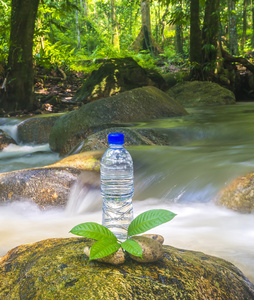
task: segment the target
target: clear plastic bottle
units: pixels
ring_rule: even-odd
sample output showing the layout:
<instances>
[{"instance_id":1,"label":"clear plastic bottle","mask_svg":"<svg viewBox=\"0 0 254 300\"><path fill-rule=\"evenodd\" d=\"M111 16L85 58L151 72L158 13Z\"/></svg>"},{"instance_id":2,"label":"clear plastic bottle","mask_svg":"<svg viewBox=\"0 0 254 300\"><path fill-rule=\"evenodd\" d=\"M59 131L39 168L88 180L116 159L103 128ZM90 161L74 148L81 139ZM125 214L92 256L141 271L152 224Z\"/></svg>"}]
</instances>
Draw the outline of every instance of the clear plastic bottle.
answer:
<instances>
[{"instance_id":1,"label":"clear plastic bottle","mask_svg":"<svg viewBox=\"0 0 254 300\"><path fill-rule=\"evenodd\" d=\"M121 133L112 133L108 135L109 148L105 152L101 160L101 192L103 200L103 211L102 224L112 231L120 241L124 241L127 237L127 230L130 223L133 219L133 212L132 199L134 191L133 162L130 153L123 147L124 141L124 135Z\"/></svg>"}]
</instances>

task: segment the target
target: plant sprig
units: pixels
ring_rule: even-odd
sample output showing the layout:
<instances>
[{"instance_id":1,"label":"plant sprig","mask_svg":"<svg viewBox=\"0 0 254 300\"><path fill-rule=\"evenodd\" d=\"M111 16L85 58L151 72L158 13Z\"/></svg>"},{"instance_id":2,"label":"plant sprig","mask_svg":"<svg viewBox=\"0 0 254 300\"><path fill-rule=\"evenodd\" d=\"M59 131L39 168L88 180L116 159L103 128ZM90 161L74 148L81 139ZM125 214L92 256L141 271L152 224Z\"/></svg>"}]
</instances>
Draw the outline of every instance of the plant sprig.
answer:
<instances>
[{"instance_id":1,"label":"plant sprig","mask_svg":"<svg viewBox=\"0 0 254 300\"><path fill-rule=\"evenodd\" d=\"M135 241L129 238L135 235L143 233L147 231L171 220L177 215L167 210L161 209L153 209L145 212L136 217L130 224L128 228L127 234L127 238L124 242L120 242L117 238L109 229L104 226L94 222L88 222L80 224L72 228L70 232L73 234L97 240L92 246L90 252L90 256L89 260L99 259L109 255L117 251L120 247L129 253L135 256L142 257L142 249L140 245Z\"/></svg>"}]
</instances>

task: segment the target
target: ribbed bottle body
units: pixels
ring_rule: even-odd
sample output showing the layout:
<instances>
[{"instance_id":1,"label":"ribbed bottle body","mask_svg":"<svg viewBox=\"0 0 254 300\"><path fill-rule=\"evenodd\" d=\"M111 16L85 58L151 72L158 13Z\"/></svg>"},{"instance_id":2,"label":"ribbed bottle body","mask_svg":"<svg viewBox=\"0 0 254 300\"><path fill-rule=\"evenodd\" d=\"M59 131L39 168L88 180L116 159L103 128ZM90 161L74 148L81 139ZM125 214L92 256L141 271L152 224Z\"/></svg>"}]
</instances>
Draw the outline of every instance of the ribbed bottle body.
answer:
<instances>
[{"instance_id":1,"label":"ribbed bottle body","mask_svg":"<svg viewBox=\"0 0 254 300\"><path fill-rule=\"evenodd\" d=\"M116 235L118 239L124 241L127 237L127 230L129 225L133 218L133 214L132 199L134 191L133 166L133 162L130 153L121 145L110 145L110 147L104 154L101 161L101 192L103 200L103 211L102 224L111 230Z\"/></svg>"}]
</instances>

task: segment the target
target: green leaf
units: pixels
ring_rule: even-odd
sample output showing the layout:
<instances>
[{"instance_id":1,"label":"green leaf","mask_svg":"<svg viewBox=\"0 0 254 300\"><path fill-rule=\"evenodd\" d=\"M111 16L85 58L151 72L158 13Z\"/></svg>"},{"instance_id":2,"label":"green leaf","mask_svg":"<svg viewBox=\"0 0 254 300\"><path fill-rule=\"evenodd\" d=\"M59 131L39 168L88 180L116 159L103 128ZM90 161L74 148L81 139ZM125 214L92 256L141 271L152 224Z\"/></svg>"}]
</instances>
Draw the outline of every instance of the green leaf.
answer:
<instances>
[{"instance_id":1,"label":"green leaf","mask_svg":"<svg viewBox=\"0 0 254 300\"><path fill-rule=\"evenodd\" d=\"M150 210L143 213L136 217L131 223L128 228L128 236L131 236L146 232L147 231L153 228L169 221L173 219L176 215L174 213L167 210L161 209L153 209L155 210Z\"/></svg>"},{"instance_id":2,"label":"green leaf","mask_svg":"<svg viewBox=\"0 0 254 300\"><path fill-rule=\"evenodd\" d=\"M127 239L127 240L122 243L121 242L121 247L129 253L135 256L141 257L142 259L142 254L143 252L141 247L137 241L131 239Z\"/></svg>"},{"instance_id":3,"label":"green leaf","mask_svg":"<svg viewBox=\"0 0 254 300\"><path fill-rule=\"evenodd\" d=\"M76 226L72 228L70 232L73 234L85 237L90 238L97 240L103 239L107 238L112 240L117 241L117 239L115 235L107 228L104 226L94 222L86 222L88 223L83 223Z\"/></svg>"},{"instance_id":4,"label":"green leaf","mask_svg":"<svg viewBox=\"0 0 254 300\"><path fill-rule=\"evenodd\" d=\"M115 240L106 238L107 239L102 239L98 241L93 244L90 250L90 256L89 260L93 260L95 259L102 258L111 254L115 252L120 248L120 244Z\"/></svg>"}]
</instances>

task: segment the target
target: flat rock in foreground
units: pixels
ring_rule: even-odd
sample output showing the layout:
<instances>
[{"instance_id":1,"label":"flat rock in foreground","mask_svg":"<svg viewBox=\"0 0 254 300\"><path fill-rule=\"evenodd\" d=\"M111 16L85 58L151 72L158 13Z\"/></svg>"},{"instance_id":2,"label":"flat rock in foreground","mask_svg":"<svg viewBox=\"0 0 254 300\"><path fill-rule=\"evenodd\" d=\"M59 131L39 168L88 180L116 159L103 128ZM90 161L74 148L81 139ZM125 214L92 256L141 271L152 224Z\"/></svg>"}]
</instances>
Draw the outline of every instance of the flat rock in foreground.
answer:
<instances>
[{"instance_id":1,"label":"flat rock in foreground","mask_svg":"<svg viewBox=\"0 0 254 300\"><path fill-rule=\"evenodd\" d=\"M92 244L91 240L80 238L70 238L68 239L50 239L32 244L19 246L10 251L0 261L0 299L91 299L150 299L191 299L195 300L202 299L210 300L219 299L223 300L246 299L254 299L254 287L234 265L222 259L207 255L203 253L178 249L168 246L164 246L164 257L156 263L142 264L129 259L122 265L114 266L96 262L88 262L88 258L84 253L84 248Z\"/></svg>"},{"instance_id":2,"label":"flat rock in foreground","mask_svg":"<svg viewBox=\"0 0 254 300\"><path fill-rule=\"evenodd\" d=\"M0 203L6 202L17 201L23 199L28 199L34 202L42 209L52 206L65 206L69 196L71 187L82 174L82 184L88 188L94 187L99 188L99 175L100 161L102 154L101 152L88 152L70 156L52 165L44 167L38 168L19 170L0 174Z\"/></svg>"}]
</instances>

